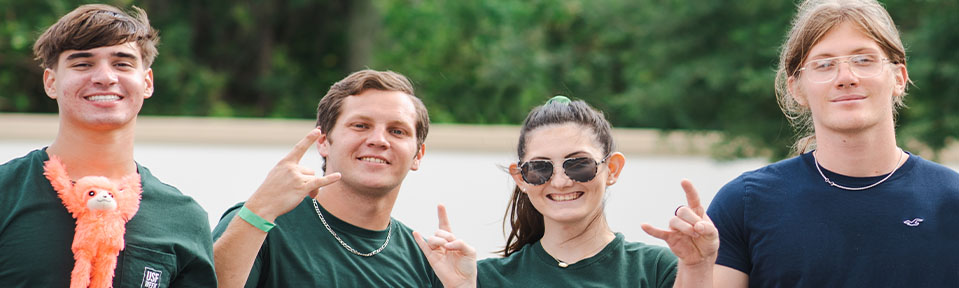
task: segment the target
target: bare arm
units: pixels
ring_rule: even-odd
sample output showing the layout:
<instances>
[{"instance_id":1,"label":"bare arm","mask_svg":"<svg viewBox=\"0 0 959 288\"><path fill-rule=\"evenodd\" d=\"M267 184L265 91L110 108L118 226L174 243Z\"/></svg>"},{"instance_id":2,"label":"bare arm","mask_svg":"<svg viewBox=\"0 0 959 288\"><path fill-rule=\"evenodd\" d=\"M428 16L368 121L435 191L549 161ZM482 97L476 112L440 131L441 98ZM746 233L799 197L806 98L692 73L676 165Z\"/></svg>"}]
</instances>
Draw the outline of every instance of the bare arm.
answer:
<instances>
[{"instance_id":1,"label":"bare arm","mask_svg":"<svg viewBox=\"0 0 959 288\"><path fill-rule=\"evenodd\" d=\"M238 217L234 217L222 235L213 245L215 269L218 281L219 287L244 287L258 252L267 235L267 233L251 225Z\"/></svg>"},{"instance_id":2,"label":"bare arm","mask_svg":"<svg viewBox=\"0 0 959 288\"><path fill-rule=\"evenodd\" d=\"M714 277L714 287L748 287L748 275L738 270L725 266L716 264L718 265L714 265L713 273Z\"/></svg>"},{"instance_id":3,"label":"bare arm","mask_svg":"<svg viewBox=\"0 0 959 288\"><path fill-rule=\"evenodd\" d=\"M262 184L244 205L248 209L262 218L272 223L278 217L292 210L307 196L316 197L319 188L339 180L341 174L335 173L322 177L316 177L314 171L298 164L301 158L313 143L319 139L321 133L318 129L314 129L294 147L294 149L271 170ZM244 287L256 257L268 233L252 225L239 217L234 217L221 236L214 244L214 263L220 287Z\"/></svg>"}]
</instances>

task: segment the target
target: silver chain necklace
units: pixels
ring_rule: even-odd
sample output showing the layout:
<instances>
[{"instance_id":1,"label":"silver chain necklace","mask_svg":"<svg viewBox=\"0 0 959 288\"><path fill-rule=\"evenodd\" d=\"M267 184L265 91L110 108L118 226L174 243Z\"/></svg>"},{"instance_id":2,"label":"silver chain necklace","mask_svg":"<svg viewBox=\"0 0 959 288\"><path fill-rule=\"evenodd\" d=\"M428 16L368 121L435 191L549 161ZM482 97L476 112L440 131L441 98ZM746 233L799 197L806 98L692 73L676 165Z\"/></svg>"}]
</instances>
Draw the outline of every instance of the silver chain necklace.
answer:
<instances>
[{"instance_id":1,"label":"silver chain necklace","mask_svg":"<svg viewBox=\"0 0 959 288\"><path fill-rule=\"evenodd\" d=\"M377 249L368 253L361 253L356 250L343 241L333 230L329 225L320 211L317 201L314 198L312 201L316 212L324 226L341 245L343 247L350 252L356 255L365 257L369 257L375 255L379 253L386 248L389 243L392 230L392 219L389 225L386 239L383 245Z\"/></svg>"},{"instance_id":2,"label":"silver chain necklace","mask_svg":"<svg viewBox=\"0 0 959 288\"><path fill-rule=\"evenodd\" d=\"M855 191L859 191L869 189L878 185L884 182L890 178L897 170L900 166L902 159L902 155L905 152L899 147L900 154L895 167L887 176L877 182L867 186L861 187L848 187L840 185L832 181L827 177L823 173L818 162L818 158L815 153L815 151L813 155L815 164L818 172L822 176L826 183L831 186L846 190Z\"/></svg>"}]
</instances>

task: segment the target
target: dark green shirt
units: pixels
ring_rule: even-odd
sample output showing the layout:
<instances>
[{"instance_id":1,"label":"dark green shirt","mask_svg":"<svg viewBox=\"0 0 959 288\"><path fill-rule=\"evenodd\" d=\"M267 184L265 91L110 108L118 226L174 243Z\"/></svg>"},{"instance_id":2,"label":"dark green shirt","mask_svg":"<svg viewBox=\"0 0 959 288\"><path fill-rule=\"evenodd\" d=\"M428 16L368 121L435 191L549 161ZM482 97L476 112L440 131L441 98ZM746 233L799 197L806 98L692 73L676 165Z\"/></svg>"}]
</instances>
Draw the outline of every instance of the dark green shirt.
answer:
<instances>
[{"instance_id":1,"label":"dark green shirt","mask_svg":"<svg viewBox=\"0 0 959 288\"><path fill-rule=\"evenodd\" d=\"M443 287L414 240L411 229L395 219L391 219L393 228L389 244L380 253L370 257L354 255L343 247L322 224L310 198L305 198L303 202L289 212L277 218L275 222L277 226L270 231L255 260L245 287ZM368 253L382 246L389 230L372 231L349 224L335 217L319 206L327 222L342 240L360 253ZM239 203L225 213L214 231L214 238L218 240L244 203Z\"/></svg>"},{"instance_id":2,"label":"dark green shirt","mask_svg":"<svg viewBox=\"0 0 959 288\"><path fill-rule=\"evenodd\" d=\"M478 262L478 283L480 287L672 287L675 280L678 260L668 248L635 242L625 242L623 234L617 233L615 239L594 256L569 265L566 269L559 267L557 261L544 250L540 242L526 245L518 251L505 258L488 258Z\"/></svg>"},{"instance_id":3,"label":"dark green shirt","mask_svg":"<svg viewBox=\"0 0 959 288\"><path fill-rule=\"evenodd\" d=\"M75 259L71 250L75 229L75 220L63 205L50 183L43 175L43 162L49 160L44 148L0 165L0 287L68 287ZM125 247L119 254L114 279L114 287L216 287L216 281L212 258L212 242L207 215L193 199L180 193L177 189L161 182L144 167L137 164L143 190L140 208L134 217L126 224Z\"/></svg>"}]
</instances>

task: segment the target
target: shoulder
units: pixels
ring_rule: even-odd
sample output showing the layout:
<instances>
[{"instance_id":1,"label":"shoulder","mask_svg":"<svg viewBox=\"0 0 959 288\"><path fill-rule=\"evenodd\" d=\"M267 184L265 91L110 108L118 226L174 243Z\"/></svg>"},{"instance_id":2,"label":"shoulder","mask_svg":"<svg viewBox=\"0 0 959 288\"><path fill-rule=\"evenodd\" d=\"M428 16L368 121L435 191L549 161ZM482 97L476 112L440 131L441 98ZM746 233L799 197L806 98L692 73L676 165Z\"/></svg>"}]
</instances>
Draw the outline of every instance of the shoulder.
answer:
<instances>
[{"instance_id":1,"label":"shoulder","mask_svg":"<svg viewBox=\"0 0 959 288\"><path fill-rule=\"evenodd\" d=\"M477 268L478 272L481 277L485 274L503 274L503 271L511 271L521 267L524 265L520 265L525 257L528 256L527 253L533 244L527 244L517 251L516 251L508 256L502 257L492 257L481 260L477 262Z\"/></svg>"},{"instance_id":2,"label":"shoulder","mask_svg":"<svg viewBox=\"0 0 959 288\"><path fill-rule=\"evenodd\" d=\"M623 246L624 251L627 258L637 261L644 266L650 266L654 267L659 271L671 271L678 263L678 259L669 248L663 246L651 245L645 243L624 241ZM621 234L617 233L617 237L622 237Z\"/></svg>"},{"instance_id":3,"label":"shoulder","mask_svg":"<svg viewBox=\"0 0 959 288\"><path fill-rule=\"evenodd\" d=\"M915 161L914 168L917 176L929 179L935 179L945 184L951 184L951 186L955 186L959 185L959 172L943 165L929 160L923 159L922 157L915 155L910 155L909 161Z\"/></svg>"},{"instance_id":4,"label":"shoulder","mask_svg":"<svg viewBox=\"0 0 959 288\"><path fill-rule=\"evenodd\" d=\"M29 173L38 169L42 170L43 161L45 160L43 149L36 149L20 157L12 159L0 165L0 183L5 183L9 181L21 181Z\"/></svg>"},{"instance_id":5,"label":"shoulder","mask_svg":"<svg viewBox=\"0 0 959 288\"><path fill-rule=\"evenodd\" d=\"M806 165L807 157L802 155L776 162L758 169L746 172L724 185L717 193L710 205L711 208L714 204L723 205L728 205L730 201L736 202L740 202L750 193L757 191L768 191L767 187L777 187L796 178L804 169Z\"/></svg>"},{"instance_id":6,"label":"shoulder","mask_svg":"<svg viewBox=\"0 0 959 288\"><path fill-rule=\"evenodd\" d=\"M138 164L138 171L141 176L142 189L143 191L140 210L137 214L143 214L152 216L151 223L156 221L174 223L184 232L192 230L196 230L196 232L205 229L209 232L209 220L206 212L192 197L185 195L175 187L163 182L155 177L148 168Z\"/></svg>"}]
</instances>

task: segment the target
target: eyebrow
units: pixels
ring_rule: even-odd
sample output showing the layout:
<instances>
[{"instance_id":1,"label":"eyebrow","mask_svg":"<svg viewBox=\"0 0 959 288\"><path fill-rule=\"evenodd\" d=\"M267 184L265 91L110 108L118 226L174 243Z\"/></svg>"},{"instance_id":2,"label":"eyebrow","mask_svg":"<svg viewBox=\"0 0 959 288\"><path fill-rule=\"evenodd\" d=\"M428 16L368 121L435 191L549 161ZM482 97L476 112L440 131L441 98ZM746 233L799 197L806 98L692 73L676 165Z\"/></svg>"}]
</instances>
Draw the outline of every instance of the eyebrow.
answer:
<instances>
[{"instance_id":1,"label":"eyebrow","mask_svg":"<svg viewBox=\"0 0 959 288\"><path fill-rule=\"evenodd\" d=\"M881 54L881 51L877 51L876 49L869 47L863 47L851 51L850 54L844 56L852 55L867 54L871 54L875 53L877 54ZM816 55L812 55L807 59L813 60L824 59L828 58L841 57L831 53L821 53Z\"/></svg>"},{"instance_id":2,"label":"eyebrow","mask_svg":"<svg viewBox=\"0 0 959 288\"><path fill-rule=\"evenodd\" d=\"M87 52L77 52L71 54L67 56L66 60L71 60L81 58L90 58L94 56L93 53ZM132 60L137 60L136 55L124 52L115 52L111 54L112 57L125 58Z\"/></svg>"},{"instance_id":3,"label":"eyebrow","mask_svg":"<svg viewBox=\"0 0 959 288\"><path fill-rule=\"evenodd\" d=\"M583 154L586 154L586 156L591 156L585 151L577 151L570 153L563 157L563 159L578 158L580 157L576 157L574 156L579 156ZM542 156L537 156L539 157L534 157L529 160L551 160L550 158Z\"/></svg>"},{"instance_id":4,"label":"eyebrow","mask_svg":"<svg viewBox=\"0 0 959 288\"><path fill-rule=\"evenodd\" d=\"M124 52L115 52L111 54L113 57L124 58L128 58L131 60L137 60L137 59L136 55Z\"/></svg>"},{"instance_id":5,"label":"eyebrow","mask_svg":"<svg viewBox=\"0 0 959 288\"><path fill-rule=\"evenodd\" d=\"M80 58L88 58L93 57L93 54L88 52L76 52L78 53L73 53L67 56L66 60L70 60Z\"/></svg>"}]
</instances>

